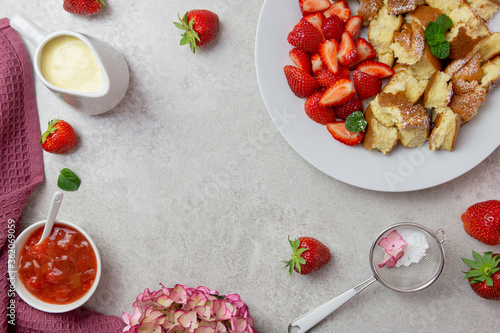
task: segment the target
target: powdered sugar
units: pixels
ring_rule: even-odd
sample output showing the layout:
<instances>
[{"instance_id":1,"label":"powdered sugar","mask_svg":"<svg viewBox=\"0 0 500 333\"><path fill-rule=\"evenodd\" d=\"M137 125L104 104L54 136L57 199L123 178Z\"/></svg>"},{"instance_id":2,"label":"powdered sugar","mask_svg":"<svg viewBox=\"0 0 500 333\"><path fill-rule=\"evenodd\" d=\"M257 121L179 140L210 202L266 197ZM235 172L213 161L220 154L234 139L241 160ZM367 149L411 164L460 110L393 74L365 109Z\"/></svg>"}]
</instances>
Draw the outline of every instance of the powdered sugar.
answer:
<instances>
[{"instance_id":1,"label":"powdered sugar","mask_svg":"<svg viewBox=\"0 0 500 333\"><path fill-rule=\"evenodd\" d=\"M426 237L423 233L418 231L406 229L401 229L403 230L398 230L398 232L402 238L407 244L403 249L404 254L397 262L395 266L397 267L404 266L408 266L413 263L418 263L426 254L426 252L429 247Z\"/></svg>"}]
</instances>

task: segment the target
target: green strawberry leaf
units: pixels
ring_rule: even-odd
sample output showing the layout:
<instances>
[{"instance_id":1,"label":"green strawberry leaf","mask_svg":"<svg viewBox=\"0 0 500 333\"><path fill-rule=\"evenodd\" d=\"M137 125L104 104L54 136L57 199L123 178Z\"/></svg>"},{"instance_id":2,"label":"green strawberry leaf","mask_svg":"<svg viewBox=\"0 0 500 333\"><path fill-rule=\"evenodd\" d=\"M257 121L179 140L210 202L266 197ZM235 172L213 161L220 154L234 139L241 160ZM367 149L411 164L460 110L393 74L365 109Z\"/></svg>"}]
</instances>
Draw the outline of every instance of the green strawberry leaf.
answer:
<instances>
[{"instance_id":1,"label":"green strawberry leaf","mask_svg":"<svg viewBox=\"0 0 500 333\"><path fill-rule=\"evenodd\" d=\"M357 111L352 113L346 118L345 125L346 129L350 131L351 132L359 132L365 130L367 123L362 112L361 111Z\"/></svg>"},{"instance_id":2,"label":"green strawberry leaf","mask_svg":"<svg viewBox=\"0 0 500 333\"><path fill-rule=\"evenodd\" d=\"M444 14L442 14L437 18L436 23L438 24L442 27L445 32L449 30L453 25L453 23L451 19L447 16Z\"/></svg>"},{"instance_id":3,"label":"green strawberry leaf","mask_svg":"<svg viewBox=\"0 0 500 333\"><path fill-rule=\"evenodd\" d=\"M480 266L484 265L484 264L486 257L484 258L478 253L474 251L472 251L474 260L476 260ZM489 254L492 252L486 252L485 255Z\"/></svg>"},{"instance_id":4,"label":"green strawberry leaf","mask_svg":"<svg viewBox=\"0 0 500 333\"><path fill-rule=\"evenodd\" d=\"M184 30L184 26L181 24L177 22L173 22L174 25L178 28Z\"/></svg>"},{"instance_id":5,"label":"green strawberry leaf","mask_svg":"<svg viewBox=\"0 0 500 333\"><path fill-rule=\"evenodd\" d=\"M461 259L470 267L477 270L481 269L482 265L477 262L469 259L463 258Z\"/></svg>"},{"instance_id":6,"label":"green strawberry leaf","mask_svg":"<svg viewBox=\"0 0 500 333\"><path fill-rule=\"evenodd\" d=\"M62 169L58 178L57 185L57 186L63 190L68 191L74 191L78 190L79 186L80 186L81 182L79 178L74 172L67 168L63 168L65 169Z\"/></svg>"},{"instance_id":7,"label":"green strawberry leaf","mask_svg":"<svg viewBox=\"0 0 500 333\"><path fill-rule=\"evenodd\" d=\"M493 287L493 278L492 280L491 276L487 276L486 279L486 285L490 287Z\"/></svg>"}]
</instances>

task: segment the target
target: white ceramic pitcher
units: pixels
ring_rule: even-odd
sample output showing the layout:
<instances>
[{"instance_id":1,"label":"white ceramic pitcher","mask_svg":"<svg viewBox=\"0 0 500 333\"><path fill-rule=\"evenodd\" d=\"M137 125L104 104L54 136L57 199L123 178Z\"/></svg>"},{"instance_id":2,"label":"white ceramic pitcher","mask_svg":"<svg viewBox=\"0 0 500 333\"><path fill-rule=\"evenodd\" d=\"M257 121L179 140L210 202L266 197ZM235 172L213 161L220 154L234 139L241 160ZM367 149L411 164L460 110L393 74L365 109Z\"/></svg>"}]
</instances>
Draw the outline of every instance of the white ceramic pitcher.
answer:
<instances>
[{"instance_id":1,"label":"white ceramic pitcher","mask_svg":"<svg viewBox=\"0 0 500 333\"><path fill-rule=\"evenodd\" d=\"M127 91L129 83L129 70L126 62L122 55L111 46L96 38L83 34L71 31L58 31L49 33L36 25L20 14L16 14L10 20L10 25L14 29L23 37L27 39L36 47L35 58L33 64L34 69L40 80L66 104L79 112L90 115L97 115L108 111L114 108L123 98ZM102 72L103 82L101 89L90 93L76 91L58 87L50 83L43 74L41 64L41 59L43 47L50 41L57 37L66 35L78 38L88 46L96 59Z\"/></svg>"}]
</instances>

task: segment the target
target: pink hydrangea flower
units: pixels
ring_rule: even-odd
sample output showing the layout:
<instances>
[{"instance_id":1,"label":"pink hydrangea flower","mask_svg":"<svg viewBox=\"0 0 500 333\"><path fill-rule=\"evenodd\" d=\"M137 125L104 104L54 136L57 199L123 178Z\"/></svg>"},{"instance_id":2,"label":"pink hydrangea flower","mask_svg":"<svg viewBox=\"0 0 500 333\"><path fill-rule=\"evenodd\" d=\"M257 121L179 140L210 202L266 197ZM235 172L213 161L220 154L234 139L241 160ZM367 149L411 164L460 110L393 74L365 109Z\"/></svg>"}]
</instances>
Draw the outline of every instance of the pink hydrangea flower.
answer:
<instances>
[{"instance_id":1,"label":"pink hydrangea flower","mask_svg":"<svg viewBox=\"0 0 500 333\"><path fill-rule=\"evenodd\" d=\"M168 333L172 332L187 333L259 333L253 328L254 322L245 303L241 301L238 294L233 294L226 296L219 296L218 292L201 286L196 289L177 284L173 289L162 286L160 290L153 292L147 289L139 295L133 304L134 314L123 312L122 318L126 325L123 331L125 333Z\"/></svg>"},{"instance_id":2,"label":"pink hydrangea flower","mask_svg":"<svg viewBox=\"0 0 500 333\"><path fill-rule=\"evenodd\" d=\"M378 245L385 249L386 254L382 262L378 265L380 268L387 264L387 267L390 268L394 267L399 259L403 256L404 252L403 251L403 247L407 245L407 244L397 232L398 231L394 230L386 236L388 237L383 238L379 241Z\"/></svg>"}]
</instances>

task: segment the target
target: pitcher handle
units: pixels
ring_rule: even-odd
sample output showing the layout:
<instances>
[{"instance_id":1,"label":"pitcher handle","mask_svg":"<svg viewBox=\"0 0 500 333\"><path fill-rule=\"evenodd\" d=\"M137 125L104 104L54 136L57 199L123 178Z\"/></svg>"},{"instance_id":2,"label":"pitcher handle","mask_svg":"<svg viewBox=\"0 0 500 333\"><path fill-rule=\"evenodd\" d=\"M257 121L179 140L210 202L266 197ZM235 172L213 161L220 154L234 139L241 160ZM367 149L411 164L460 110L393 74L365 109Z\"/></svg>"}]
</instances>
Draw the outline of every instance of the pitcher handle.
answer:
<instances>
[{"instance_id":1,"label":"pitcher handle","mask_svg":"<svg viewBox=\"0 0 500 333\"><path fill-rule=\"evenodd\" d=\"M48 34L48 32L42 29L27 19L24 15L20 14L14 14L10 20L10 26L18 32L21 36L27 38L36 48Z\"/></svg>"}]
</instances>

